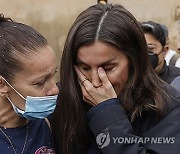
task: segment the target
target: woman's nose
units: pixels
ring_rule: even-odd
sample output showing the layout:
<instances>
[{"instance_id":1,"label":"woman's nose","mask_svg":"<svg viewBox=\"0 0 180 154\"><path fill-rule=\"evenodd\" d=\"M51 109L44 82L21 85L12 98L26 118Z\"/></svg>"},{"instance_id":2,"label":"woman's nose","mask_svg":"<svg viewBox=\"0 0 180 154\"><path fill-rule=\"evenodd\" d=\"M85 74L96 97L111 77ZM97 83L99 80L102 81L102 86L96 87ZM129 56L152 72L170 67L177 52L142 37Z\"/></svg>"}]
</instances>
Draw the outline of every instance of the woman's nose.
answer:
<instances>
[{"instance_id":1,"label":"woman's nose","mask_svg":"<svg viewBox=\"0 0 180 154\"><path fill-rule=\"evenodd\" d=\"M59 91L59 89L56 84L54 80L53 82L52 80L50 88L47 93L47 97L48 96L58 95Z\"/></svg>"},{"instance_id":2,"label":"woman's nose","mask_svg":"<svg viewBox=\"0 0 180 154\"><path fill-rule=\"evenodd\" d=\"M98 88L98 87L102 86L102 83L100 79L97 71L93 71L95 72L92 72L91 77L91 81L94 87Z\"/></svg>"}]
</instances>

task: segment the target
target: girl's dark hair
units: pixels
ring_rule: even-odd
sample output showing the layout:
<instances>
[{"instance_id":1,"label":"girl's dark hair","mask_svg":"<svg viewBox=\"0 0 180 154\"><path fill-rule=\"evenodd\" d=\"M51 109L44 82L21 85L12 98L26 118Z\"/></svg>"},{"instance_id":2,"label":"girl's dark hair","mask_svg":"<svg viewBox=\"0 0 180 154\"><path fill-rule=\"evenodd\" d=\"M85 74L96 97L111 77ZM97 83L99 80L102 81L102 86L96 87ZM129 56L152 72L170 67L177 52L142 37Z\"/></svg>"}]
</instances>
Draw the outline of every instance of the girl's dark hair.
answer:
<instances>
[{"instance_id":1,"label":"girl's dark hair","mask_svg":"<svg viewBox=\"0 0 180 154\"><path fill-rule=\"evenodd\" d=\"M121 101L124 109L129 117L130 121L132 121L139 116L144 109L150 110L154 110L158 116L161 116L163 112L163 91L159 86L161 82L155 73L149 62L146 42L142 31L134 16L123 7L119 5L102 4L98 4L88 8L78 16L71 28L66 41L62 57L60 75L61 82L59 100L52 121L52 129L57 150L61 147L63 151L63 154L70 154L73 148L82 146L83 147L87 147L90 141L89 135L90 133L87 123L86 114L87 110L89 109L85 102L83 102L81 90L77 80L77 76L72 66L77 64L77 50L82 46L93 44L94 42L99 41L109 44L117 48L121 51L128 57L130 66L129 71L129 75L127 83L123 89L123 92L118 97ZM152 98L155 103L148 103ZM77 153L87 153L82 150Z\"/></svg>"},{"instance_id":2,"label":"girl's dark hair","mask_svg":"<svg viewBox=\"0 0 180 154\"><path fill-rule=\"evenodd\" d=\"M8 81L12 81L13 79L13 75L18 72L23 70L23 65L20 59L20 56L24 56L28 54L32 54L32 53L37 51L41 47L46 47L48 44L47 40L39 33L33 29L33 28L21 23L14 22L9 18L5 18L3 14L0 14L0 76L2 76L8 80Z\"/></svg>"}]
</instances>

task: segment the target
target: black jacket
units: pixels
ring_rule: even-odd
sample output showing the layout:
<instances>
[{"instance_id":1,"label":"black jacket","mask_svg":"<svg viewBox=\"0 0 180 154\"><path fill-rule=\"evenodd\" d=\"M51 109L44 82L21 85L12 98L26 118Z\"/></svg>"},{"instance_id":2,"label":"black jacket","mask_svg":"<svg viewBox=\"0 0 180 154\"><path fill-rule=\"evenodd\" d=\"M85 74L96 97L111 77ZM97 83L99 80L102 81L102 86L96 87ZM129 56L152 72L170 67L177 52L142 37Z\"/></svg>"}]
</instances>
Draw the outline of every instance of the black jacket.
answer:
<instances>
[{"instance_id":1,"label":"black jacket","mask_svg":"<svg viewBox=\"0 0 180 154\"><path fill-rule=\"evenodd\" d=\"M167 66L166 62L165 62L163 67L160 73L158 74L160 78L166 82L166 83L170 84L176 77L180 76L180 68L176 67L173 65L171 65Z\"/></svg>"},{"instance_id":2,"label":"black jacket","mask_svg":"<svg viewBox=\"0 0 180 154\"><path fill-rule=\"evenodd\" d=\"M87 114L89 119L89 125L94 135L94 139L88 150L88 154L141 154L176 154L180 154L180 93L170 86L168 84L167 87L168 91L171 95L168 102L165 115L158 122L154 113L147 111L143 111L141 118L137 118L133 123L130 122L121 105L118 99L111 99L104 102L96 106L89 110Z\"/></svg>"}]
</instances>

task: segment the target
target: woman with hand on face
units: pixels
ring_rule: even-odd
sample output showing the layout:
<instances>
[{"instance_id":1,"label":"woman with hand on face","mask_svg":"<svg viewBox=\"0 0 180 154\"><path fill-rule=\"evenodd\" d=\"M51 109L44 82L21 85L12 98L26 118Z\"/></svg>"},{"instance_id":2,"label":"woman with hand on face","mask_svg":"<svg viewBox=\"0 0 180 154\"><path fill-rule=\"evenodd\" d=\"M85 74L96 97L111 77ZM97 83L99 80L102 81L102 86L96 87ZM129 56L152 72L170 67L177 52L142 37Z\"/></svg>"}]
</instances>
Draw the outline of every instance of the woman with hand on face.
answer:
<instances>
[{"instance_id":1,"label":"woman with hand on face","mask_svg":"<svg viewBox=\"0 0 180 154\"><path fill-rule=\"evenodd\" d=\"M1 13L0 18L0 154L32 154L47 153L51 154L55 153L50 128L44 118L48 117L55 109L58 89L53 78L55 74L57 67L55 56L53 51L44 37L32 28L21 23L14 22L10 19L4 17Z\"/></svg>"},{"instance_id":2,"label":"woman with hand on face","mask_svg":"<svg viewBox=\"0 0 180 154\"><path fill-rule=\"evenodd\" d=\"M73 153L84 154L98 154L102 153L107 154L133 154L158 153L162 154L175 153L179 153L180 132L179 128L180 122L180 94L174 89L159 79L151 66L148 56L147 47L143 32L135 18L123 7L119 5L102 4L98 4L88 8L78 16L71 28L66 41L62 57L60 77L61 79L60 86L61 92L59 95L58 103L51 122L56 148L58 153L69 154ZM171 144L163 143L166 136ZM152 139L157 140L163 144L153 143Z\"/></svg>"}]
</instances>

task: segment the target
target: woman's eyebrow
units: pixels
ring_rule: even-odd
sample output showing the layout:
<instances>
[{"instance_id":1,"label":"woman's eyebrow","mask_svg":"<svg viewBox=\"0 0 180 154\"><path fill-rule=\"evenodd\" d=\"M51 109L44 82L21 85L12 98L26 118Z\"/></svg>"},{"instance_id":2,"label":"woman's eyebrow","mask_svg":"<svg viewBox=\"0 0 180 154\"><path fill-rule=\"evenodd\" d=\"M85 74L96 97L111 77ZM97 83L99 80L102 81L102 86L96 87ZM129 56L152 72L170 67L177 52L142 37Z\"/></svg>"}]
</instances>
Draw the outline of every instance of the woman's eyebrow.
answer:
<instances>
[{"instance_id":1,"label":"woman's eyebrow","mask_svg":"<svg viewBox=\"0 0 180 154\"><path fill-rule=\"evenodd\" d=\"M100 65L103 65L101 66L106 65L113 62L118 58L114 57L105 61ZM89 65L85 62L79 59L77 59L77 61L79 64L83 64L88 66Z\"/></svg>"}]
</instances>

